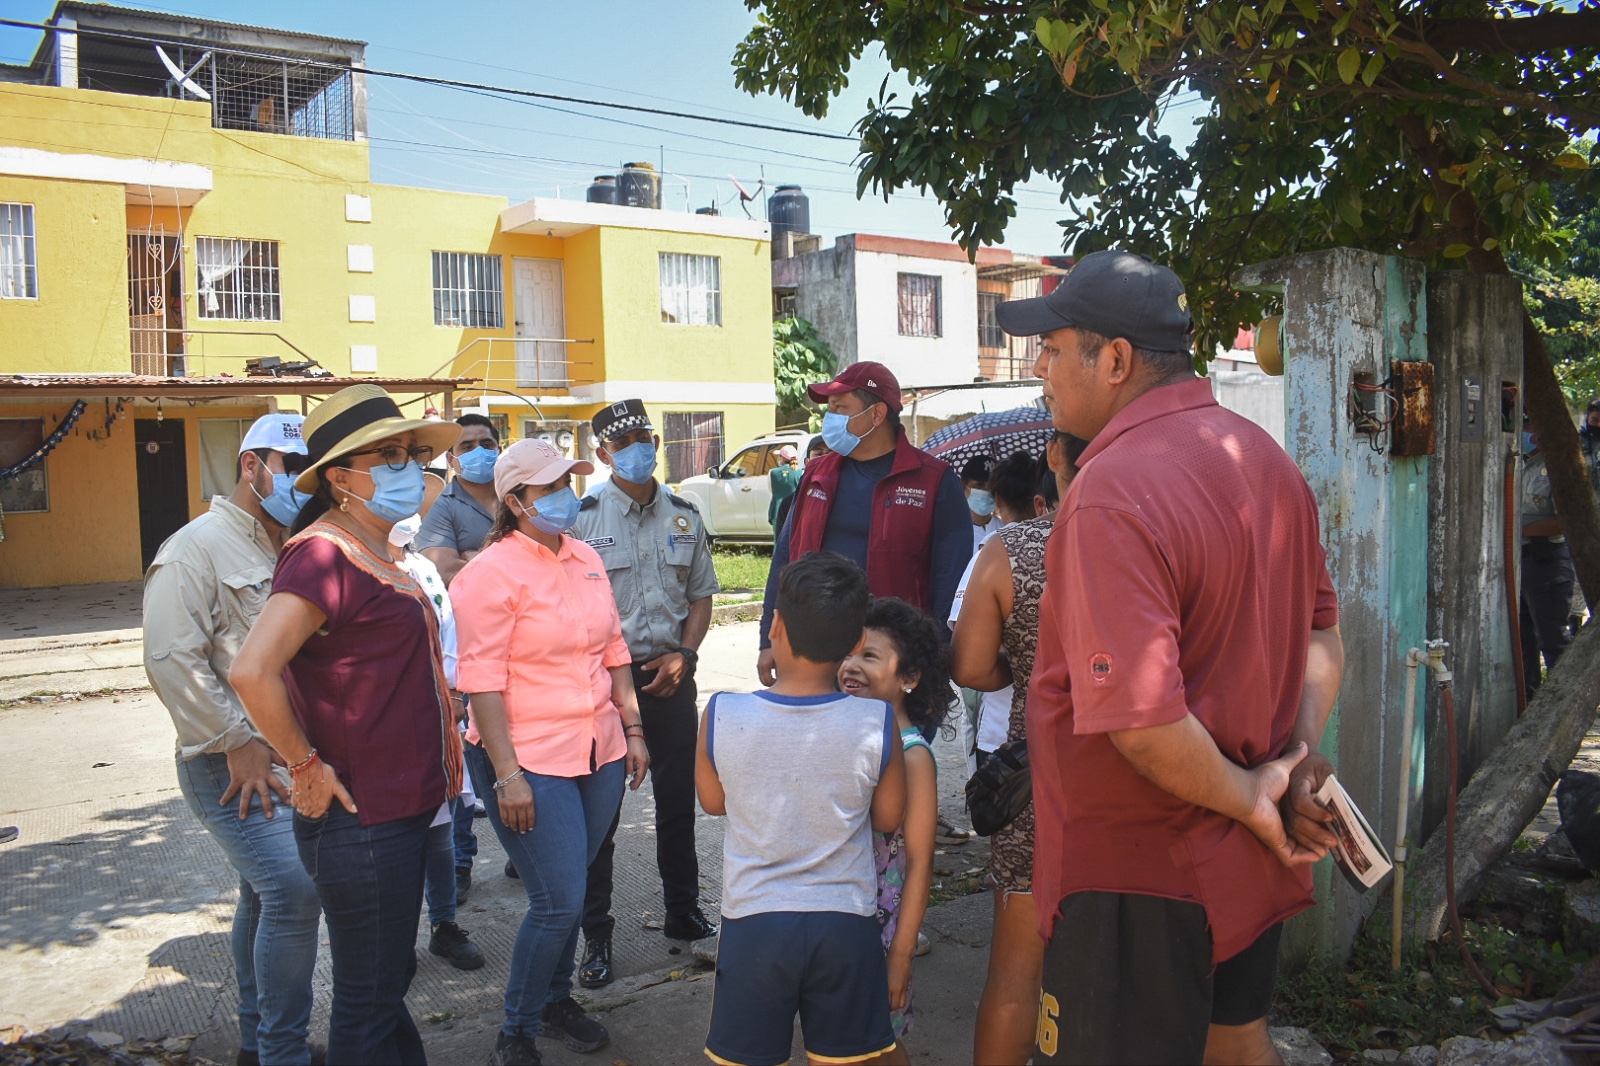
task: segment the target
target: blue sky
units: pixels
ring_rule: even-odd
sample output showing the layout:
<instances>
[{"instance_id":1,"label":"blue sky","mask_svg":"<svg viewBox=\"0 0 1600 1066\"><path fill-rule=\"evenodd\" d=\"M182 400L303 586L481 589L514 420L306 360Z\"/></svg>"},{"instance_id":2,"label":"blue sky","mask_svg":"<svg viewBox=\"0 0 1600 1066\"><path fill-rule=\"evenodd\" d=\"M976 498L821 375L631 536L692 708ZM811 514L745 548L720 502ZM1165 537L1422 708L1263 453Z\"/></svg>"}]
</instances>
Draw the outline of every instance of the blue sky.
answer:
<instances>
[{"instance_id":1,"label":"blue sky","mask_svg":"<svg viewBox=\"0 0 1600 1066\"><path fill-rule=\"evenodd\" d=\"M730 64L734 49L755 19L739 0L699 0L671 5L647 0L478 0L449 7L406 0L279 0L268 6L239 0L174 0L133 6L367 41L370 67L845 133L888 69L871 56L852 72L851 86L824 121L811 120L779 98L749 96L735 87ZM385 78L371 78L369 100L373 179L382 182L498 194L517 201L536 195L580 196L591 177L634 159L665 164L664 208L720 204L727 214L739 212L730 173L752 190L757 182L802 184L811 199L812 229L829 240L841 233L864 232L939 240L950 239L938 203L914 194L856 200L852 143L555 104L535 106ZM1046 182L1021 191L1006 246L1046 255L1060 250L1058 193ZM39 32L0 27L0 59L16 62L32 57ZM7 18L43 22L54 0L2 0ZM1191 110L1169 114L1163 129L1184 143Z\"/></svg>"}]
</instances>

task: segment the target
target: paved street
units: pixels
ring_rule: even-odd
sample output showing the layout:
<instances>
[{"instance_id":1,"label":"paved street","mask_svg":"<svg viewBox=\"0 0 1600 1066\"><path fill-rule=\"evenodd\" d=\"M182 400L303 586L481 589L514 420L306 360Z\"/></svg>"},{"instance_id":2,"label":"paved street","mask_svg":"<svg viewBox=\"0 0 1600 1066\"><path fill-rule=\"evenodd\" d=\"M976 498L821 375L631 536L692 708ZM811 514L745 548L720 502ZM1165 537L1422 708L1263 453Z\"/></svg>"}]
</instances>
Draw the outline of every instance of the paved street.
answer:
<instances>
[{"instance_id":1,"label":"paved street","mask_svg":"<svg viewBox=\"0 0 1600 1066\"><path fill-rule=\"evenodd\" d=\"M195 1050L209 1059L232 1061L236 996L227 939L237 887L219 850L190 815L173 778L171 720L146 688L141 666L138 585L104 585L52 590L0 590L0 741L11 762L0 784L0 824L19 824L22 838L0 848L0 1027L19 1022L35 1030L79 1018L125 1036L200 1034ZM696 1060L709 1008L710 980L682 956L670 955L658 928L663 913L654 861L653 808L649 783L627 798L618 839L616 916L619 981L595 998L615 1036L611 1049L590 1058L547 1049L547 1061L687 1062ZM409 1003L439 1061L482 1061L492 1046L512 943L526 904L518 883L503 877L504 854L482 820L473 894L458 920L487 953L486 968L463 974L423 950ZM928 925L941 944L918 968L926 1005L937 987L947 989L935 1009L924 1009L929 1039L915 1041L919 1062L963 1062L985 959L989 901L982 894L935 910ZM754 687L755 624L739 623L713 628L699 668L702 693ZM714 914L720 879L721 819L702 817L699 837L707 912ZM960 819L959 772L955 746L941 742L942 799L947 815ZM940 858L941 868L956 880L986 857L985 845L968 845ZM314 1032L325 1027L330 986L326 955L319 961Z\"/></svg>"}]
</instances>

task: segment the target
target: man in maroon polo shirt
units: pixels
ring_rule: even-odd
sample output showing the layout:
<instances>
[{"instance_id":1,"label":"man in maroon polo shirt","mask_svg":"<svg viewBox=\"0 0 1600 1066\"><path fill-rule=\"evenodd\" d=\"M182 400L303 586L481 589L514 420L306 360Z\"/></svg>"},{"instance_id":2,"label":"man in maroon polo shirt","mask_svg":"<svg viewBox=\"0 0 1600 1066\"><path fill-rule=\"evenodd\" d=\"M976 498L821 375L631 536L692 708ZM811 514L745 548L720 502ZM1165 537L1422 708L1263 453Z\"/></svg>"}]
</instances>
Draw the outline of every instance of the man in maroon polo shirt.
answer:
<instances>
[{"instance_id":1,"label":"man in maroon polo shirt","mask_svg":"<svg viewBox=\"0 0 1600 1066\"><path fill-rule=\"evenodd\" d=\"M1334 843L1312 794L1332 768L1316 750L1344 668L1336 602L1320 542L1315 500L1296 466L1262 429L1220 407L1192 365L1190 320L1181 281L1169 270L1126 252L1087 255L1049 296L1000 304L1000 323L1010 334L1043 336L1038 364L1057 428L1090 440L1046 551L1048 582L1027 708L1037 830L1034 887L1046 950L1036 1063L1278 1062L1267 1031L1281 922L1312 904L1309 866Z\"/></svg>"}]
</instances>

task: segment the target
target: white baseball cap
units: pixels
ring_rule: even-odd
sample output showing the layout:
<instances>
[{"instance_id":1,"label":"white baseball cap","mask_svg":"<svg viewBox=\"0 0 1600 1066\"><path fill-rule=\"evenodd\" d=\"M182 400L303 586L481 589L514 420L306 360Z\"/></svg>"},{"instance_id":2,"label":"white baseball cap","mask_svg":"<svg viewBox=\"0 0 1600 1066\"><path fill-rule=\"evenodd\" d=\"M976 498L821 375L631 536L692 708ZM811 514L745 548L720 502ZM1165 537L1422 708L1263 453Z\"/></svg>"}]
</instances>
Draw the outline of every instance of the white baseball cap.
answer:
<instances>
[{"instance_id":1,"label":"white baseball cap","mask_svg":"<svg viewBox=\"0 0 1600 1066\"><path fill-rule=\"evenodd\" d=\"M265 415L257 419L245 434L238 453L260 449L268 449L284 453L307 454L308 450L302 434L302 425L306 418L298 414L277 413Z\"/></svg>"}]
</instances>

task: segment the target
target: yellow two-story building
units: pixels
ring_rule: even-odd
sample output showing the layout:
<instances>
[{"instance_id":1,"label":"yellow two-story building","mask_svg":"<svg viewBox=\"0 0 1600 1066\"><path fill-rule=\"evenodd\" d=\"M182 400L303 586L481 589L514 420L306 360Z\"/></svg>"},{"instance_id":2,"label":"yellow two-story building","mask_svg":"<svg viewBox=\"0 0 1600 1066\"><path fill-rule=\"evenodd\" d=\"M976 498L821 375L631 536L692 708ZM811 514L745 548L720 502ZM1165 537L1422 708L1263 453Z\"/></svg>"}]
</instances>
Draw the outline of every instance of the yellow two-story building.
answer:
<instances>
[{"instance_id":1,"label":"yellow two-story building","mask_svg":"<svg viewBox=\"0 0 1600 1066\"><path fill-rule=\"evenodd\" d=\"M541 435L578 456L593 454L586 421L603 404L635 396L647 401L664 439L664 474L670 482L704 471L730 446L773 429L770 234L767 223L658 210L659 176L642 167L620 177L629 204L541 198L513 205L498 197L376 184L370 180L363 43L92 4L59 3L32 64L0 67L0 547L0 587L137 579L163 538L231 486L238 440L249 420L270 409L298 409L354 379L383 382L416 412L482 410L514 437Z\"/></svg>"}]
</instances>

